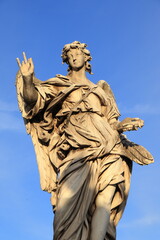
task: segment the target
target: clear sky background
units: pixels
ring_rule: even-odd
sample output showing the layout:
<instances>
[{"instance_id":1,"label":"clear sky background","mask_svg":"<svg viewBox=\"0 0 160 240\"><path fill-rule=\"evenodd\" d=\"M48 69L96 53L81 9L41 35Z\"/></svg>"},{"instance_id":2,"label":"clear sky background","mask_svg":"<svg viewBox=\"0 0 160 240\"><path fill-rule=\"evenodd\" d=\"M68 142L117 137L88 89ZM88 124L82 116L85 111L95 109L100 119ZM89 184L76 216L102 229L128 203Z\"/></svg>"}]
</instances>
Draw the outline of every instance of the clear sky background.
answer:
<instances>
[{"instance_id":1,"label":"clear sky background","mask_svg":"<svg viewBox=\"0 0 160 240\"><path fill-rule=\"evenodd\" d=\"M52 240L52 225L53 217L49 194L41 191L39 183L39 178L34 151L30 137L26 134L21 115L18 109L14 83L16 73L18 69L15 58L23 56L21 51L25 51L28 57L32 57L35 65L35 72L37 77L42 80L48 79L59 73L66 75L67 66L61 64L61 51L64 45L76 40L87 43L93 57L92 64L94 75L88 77L95 83L101 79L106 80L111 86L116 98L122 117L141 117L145 122L145 127L136 132L131 132L126 135L133 141L146 147L155 157L155 163L144 167L134 164L131 188L127 206L124 215L117 228L117 240L143 240L160 239L160 154L159 150L160 140L160 52L160 0L83 0L79 1L67 0L0 0L0 77L1 81L0 96L0 190L1 194L0 201L0 239L7 240Z\"/></svg>"}]
</instances>

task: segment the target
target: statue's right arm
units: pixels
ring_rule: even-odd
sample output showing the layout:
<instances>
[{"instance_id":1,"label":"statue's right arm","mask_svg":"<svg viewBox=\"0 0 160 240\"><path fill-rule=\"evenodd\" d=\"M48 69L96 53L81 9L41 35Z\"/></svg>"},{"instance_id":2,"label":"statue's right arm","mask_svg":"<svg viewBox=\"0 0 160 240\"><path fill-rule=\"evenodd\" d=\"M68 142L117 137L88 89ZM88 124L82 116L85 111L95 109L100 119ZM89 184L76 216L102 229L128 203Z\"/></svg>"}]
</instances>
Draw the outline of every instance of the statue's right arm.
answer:
<instances>
[{"instance_id":1,"label":"statue's right arm","mask_svg":"<svg viewBox=\"0 0 160 240\"><path fill-rule=\"evenodd\" d=\"M26 106L26 110L29 111L35 104L37 102L38 96L37 90L36 90L34 85L33 82L33 75L28 75L30 76L23 76L23 98Z\"/></svg>"},{"instance_id":2,"label":"statue's right arm","mask_svg":"<svg viewBox=\"0 0 160 240\"><path fill-rule=\"evenodd\" d=\"M23 53L24 60L23 60L21 64L19 58L17 58L17 62L20 69L21 74L23 79L23 97L26 107L25 107L27 111L30 111L35 104L38 98L38 94L33 82L34 70L34 65L32 59L27 59L25 53Z\"/></svg>"}]
</instances>

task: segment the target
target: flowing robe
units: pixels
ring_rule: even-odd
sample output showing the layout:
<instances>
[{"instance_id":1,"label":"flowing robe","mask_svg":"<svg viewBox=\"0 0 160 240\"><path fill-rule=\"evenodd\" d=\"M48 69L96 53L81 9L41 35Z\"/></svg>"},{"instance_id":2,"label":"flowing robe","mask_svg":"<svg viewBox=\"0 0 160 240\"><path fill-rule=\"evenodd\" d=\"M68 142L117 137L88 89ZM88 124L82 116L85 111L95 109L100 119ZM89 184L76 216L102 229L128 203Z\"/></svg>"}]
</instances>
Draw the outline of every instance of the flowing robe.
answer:
<instances>
[{"instance_id":1,"label":"flowing robe","mask_svg":"<svg viewBox=\"0 0 160 240\"><path fill-rule=\"evenodd\" d=\"M28 113L25 109L25 104L23 101L23 86L20 86L18 90L20 107L25 120L28 133L30 133L35 147L39 169L42 189L52 193L51 201L54 208L55 215L54 222L54 240L88 240L90 237L90 232L91 220L96 207L95 200L98 194L103 191L110 185L114 185L116 189L111 205L110 222L108 229L106 229L106 235L105 240L115 240L116 236L116 232L115 228L122 215L127 199L130 183L130 178L132 166L132 160L136 160L134 155L127 151L130 146L125 147L118 131L114 129L114 124L120 115L115 102L113 96L107 95L102 88L97 85L90 86L86 85L75 85L71 83L67 77L59 75L55 78L44 82L34 80L35 88L37 89L38 99L36 103ZM153 160L147 151L145 158L147 154L147 164Z\"/></svg>"}]
</instances>

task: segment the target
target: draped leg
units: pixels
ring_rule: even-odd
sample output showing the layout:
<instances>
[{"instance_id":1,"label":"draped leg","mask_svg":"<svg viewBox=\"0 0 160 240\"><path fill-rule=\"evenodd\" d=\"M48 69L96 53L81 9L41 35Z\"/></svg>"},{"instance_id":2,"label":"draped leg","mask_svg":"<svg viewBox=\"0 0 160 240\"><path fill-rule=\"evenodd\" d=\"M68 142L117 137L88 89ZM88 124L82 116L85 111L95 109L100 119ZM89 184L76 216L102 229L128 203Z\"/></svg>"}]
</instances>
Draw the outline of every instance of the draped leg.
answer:
<instances>
[{"instance_id":1,"label":"draped leg","mask_svg":"<svg viewBox=\"0 0 160 240\"><path fill-rule=\"evenodd\" d=\"M106 233L105 240L115 240L116 238L116 226L121 217L125 207L128 195L130 183L131 168L130 163L131 162L117 154L108 154L110 155L104 157L101 162L101 166L99 174L98 183L98 189L97 198L99 194L103 195L107 203L107 197L110 201L111 198L110 207L110 220L107 226L106 227ZM115 191L113 195L113 192L108 191L108 187L111 186L115 187Z\"/></svg>"},{"instance_id":2,"label":"draped leg","mask_svg":"<svg viewBox=\"0 0 160 240\"><path fill-rule=\"evenodd\" d=\"M110 215L108 223L106 227L106 235L104 240L116 240L116 226L123 213L128 195L131 169L127 161L117 154L109 154L102 158L88 161L80 159L73 161L64 169L63 176L59 182L57 193L57 203L54 224L54 240L90 240L91 234L91 222L96 210L96 200L100 194L110 201ZM111 193L112 197L108 195L112 186L115 190ZM101 217L97 221L101 222Z\"/></svg>"},{"instance_id":3,"label":"draped leg","mask_svg":"<svg viewBox=\"0 0 160 240\"><path fill-rule=\"evenodd\" d=\"M95 194L95 187L97 182L98 176L98 165L96 159L94 162L90 161L84 163L79 165L77 164L74 170L69 172L68 174L63 176L63 181L59 183L58 197L56 210L54 222L54 240L87 240L89 236L90 229L88 217L89 209L92 205Z\"/></svg>"}]
</instances>

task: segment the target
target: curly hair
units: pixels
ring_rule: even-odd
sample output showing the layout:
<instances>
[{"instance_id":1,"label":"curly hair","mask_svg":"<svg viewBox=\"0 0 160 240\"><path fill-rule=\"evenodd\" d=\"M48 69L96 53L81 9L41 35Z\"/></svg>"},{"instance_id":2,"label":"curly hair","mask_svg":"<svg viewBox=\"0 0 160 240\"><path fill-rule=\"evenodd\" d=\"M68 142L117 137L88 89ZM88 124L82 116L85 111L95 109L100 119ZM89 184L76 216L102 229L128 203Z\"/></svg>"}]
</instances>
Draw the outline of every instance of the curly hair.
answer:
<instances>
[{"instance_id":1,"label":"curly hair","mask_svg":"<svg viewBox=\"0 0 160 240\"><path fill-rule=\"evenodd\" d=\"M92 74L91 68L91 64L88 62L92 60L92 58L89 50L87 48L86 50L87 44L83 43L78 42L80 41L75 41L69 44L66 44L63 48L61 58L62 56L62 63L66 63L69 64L68 59L68 58L67 54L70 49L74 49L76 48L81 50L87 57L86 67L85 70L91 74ZM67 70L70 72L71 71L71 67L69 65Z\"/></svg>"}]
</instances>

